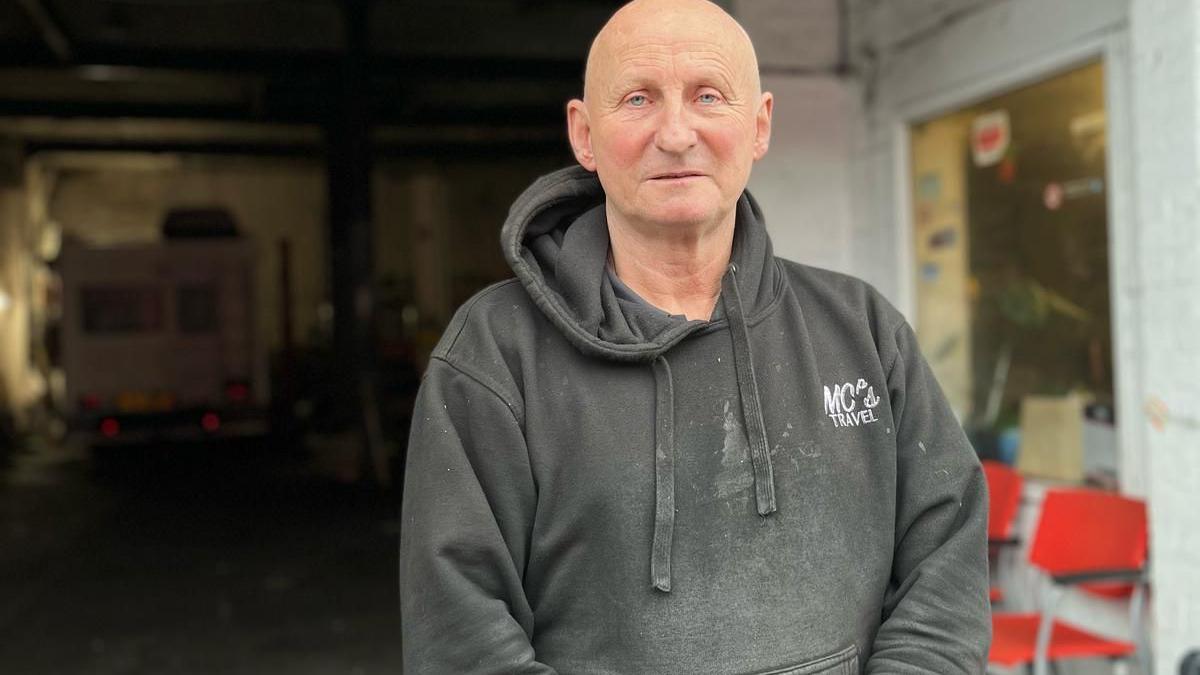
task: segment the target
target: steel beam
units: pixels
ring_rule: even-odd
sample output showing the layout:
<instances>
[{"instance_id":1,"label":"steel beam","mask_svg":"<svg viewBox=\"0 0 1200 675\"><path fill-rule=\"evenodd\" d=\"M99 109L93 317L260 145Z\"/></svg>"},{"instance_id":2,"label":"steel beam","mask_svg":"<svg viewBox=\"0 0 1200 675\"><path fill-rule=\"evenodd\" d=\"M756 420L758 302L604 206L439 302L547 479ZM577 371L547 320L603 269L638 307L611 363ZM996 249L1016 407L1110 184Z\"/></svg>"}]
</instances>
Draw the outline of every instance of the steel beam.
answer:
<instances>
[{"instance_id":1,"label":"steel beam","mask_svg":"<svg viewBox=\"0 0 1200 675\"><path fill-rule=\"evenodd\" d=\"M63 29L59 20L52 10L40 0L18 0L20 4L38 31L44 43L59 61L63 63L70 63L74 57L74 52L71 41Z\"/></svg>"}]
</instances>

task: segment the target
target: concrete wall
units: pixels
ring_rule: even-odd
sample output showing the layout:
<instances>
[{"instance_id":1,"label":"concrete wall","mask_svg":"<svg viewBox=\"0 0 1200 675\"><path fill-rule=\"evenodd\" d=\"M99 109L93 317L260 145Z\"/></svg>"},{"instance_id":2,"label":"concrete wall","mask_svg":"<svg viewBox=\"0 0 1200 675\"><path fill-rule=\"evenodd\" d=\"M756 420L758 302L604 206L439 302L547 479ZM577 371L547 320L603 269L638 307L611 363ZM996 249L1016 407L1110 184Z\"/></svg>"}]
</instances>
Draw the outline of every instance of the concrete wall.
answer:
<instances>
[{"instance_id":1,"label":"concrete wall","mask_svg":"<svg viewBox=\"0 0 1200 675\"><path fill-rule=\"evenodd\" d=\"M752 37L760 67L765 73L802 70L811 73L831 72L837 67L842 56L840 9L841 0L734 0L728 4L728 9L744 27Z\"/></svg>"},{"instance_id":2,"label":"concrete wall","mask_svg":"<svg viewBox=\"0 0 1200 675\"><path fill-rule=\"evenodd\" d=\"M1151 416L1134 416L1140 435L1139 449L1148 456L1158 674L1177 673L1179 659L1189 649L1200 649L1200 493L1200 333L1200 225L1200 5L1191 0L1133 0L1131 19L1134 157L1136 232L1133 245L1138 280L1127 289L1136 303L1136 323L1126 328L1139 333L1140 389Z\"/></svg>"},{"instance_id":3,"label":"concrete wall","mask_svg":"<svg viewBox=\"0 0 1200 675\"><path fill-rule=\"evenodd\" d=\"M749 189L762 206L776 254L799 262L842 271L848 270L851 258L850 241L852 222L848 156L854 143L855 119L859 115L857 91L851 83L828 76L791 77L787 76L766 76L763 81L764 89L773 93L775 100L771 146L767 154L753 169Z\"/></svg>"},{"instance_id":4,"label":"concrete wall","mask_svg":"<svg viewBox=\"0 0 1200 675\"><path fill-rule=\"evenodd\" d=\"M762 88L775 96L771 145L766 157L754 166L749 188L762 205L776 254L795 261L848 272L851 260L850 237L853 215L848 158L859 130L860 94L854 82L835 74L843 54L838 3L833 0L737 0L730 8L754 41L763 75Z\"/></svg>"}]
</instances>

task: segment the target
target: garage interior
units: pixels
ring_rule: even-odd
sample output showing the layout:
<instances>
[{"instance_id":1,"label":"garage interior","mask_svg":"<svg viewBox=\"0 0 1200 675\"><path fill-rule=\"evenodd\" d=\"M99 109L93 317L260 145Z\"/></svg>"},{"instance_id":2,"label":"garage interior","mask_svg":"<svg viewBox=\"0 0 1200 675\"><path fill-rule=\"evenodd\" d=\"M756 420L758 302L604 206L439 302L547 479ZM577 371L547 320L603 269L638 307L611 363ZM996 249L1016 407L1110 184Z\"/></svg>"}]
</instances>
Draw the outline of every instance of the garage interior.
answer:
<instances>
[{"instance_id":1,"label":"garage interior","mask_svg":"<svg viewBox=\"0 0 1200 675\"><path fill-rule=\"evenodd\" d=\"M395 568L399 471L418 371L455 307L480 288L510 275L495 240L508 205L535 177L570 162L561 108L579 92L586 46L619 1L461 0L434 3L408 0L22 0L0 4L0 279L8 335L1 341L5 487L0 493L1 662L6 672L395 672L399 659ZM221 212L251 249L249 338L270 409L271 441L223 437L175 440L130 435L128 420L104 448L78 439L72 370L106 368L127 372L161 367L161 361L130 350L104 365L67 359L71 305L60 301L72 249L160 247L168 214L187 209ZM90 265L122 265L119 258Z\"/></svg>"}]
</instances>

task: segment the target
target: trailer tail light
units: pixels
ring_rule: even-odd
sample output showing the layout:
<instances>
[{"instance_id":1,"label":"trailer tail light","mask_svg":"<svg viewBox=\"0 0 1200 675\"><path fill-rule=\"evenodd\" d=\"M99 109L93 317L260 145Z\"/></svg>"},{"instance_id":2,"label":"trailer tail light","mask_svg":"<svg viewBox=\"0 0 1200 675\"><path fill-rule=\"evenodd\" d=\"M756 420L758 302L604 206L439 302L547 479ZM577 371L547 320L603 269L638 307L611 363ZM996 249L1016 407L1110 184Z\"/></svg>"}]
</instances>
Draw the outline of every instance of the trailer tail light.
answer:
<instances>
[{"instance_id":1,"label":"trailer tail light","mask_svg":"<svg viewBox=\"0 0 1200 675\"><path fill-rule=\"evenodd\" d=\"M221 421L219 415L214 412L206 412L201 419L201 426L206 432L213 433L219 430L221 425Z\"/></svg>"},{"instance_id":2,"label":"trailer tail light","mask_svg":"<svg viewBox=\"0 0 1200 675\"><path fill-rule=\"evenodd\" d=\"M99 396L95 394L84 394L80 399L80 404L83 409L87 411L94 411L100 408L101 400Z\"/></svg>"},{"instance_id":3,"label":"trailer tail light","mask_svg":"<svg viewBox=\"0 0 1200 675\"><path fill-rule=\"evenodd\" d=\"M100 422L99 429L101 434L107 438L115 438L120 432L120 423L114 418L105 418Z\"/></svg>"},{"instance_id":4,"label":"trailer tail light","mask_svg":"<svg viewBox=\"0 0 1200 675\"><path fill-rule=\"evenodd\" d=\"M250 389L248 383L241 381L233 381L226 384L225 389L225 395L227 400L233 403L243 403L249 400Z\"/></svg>"}]
</instances>

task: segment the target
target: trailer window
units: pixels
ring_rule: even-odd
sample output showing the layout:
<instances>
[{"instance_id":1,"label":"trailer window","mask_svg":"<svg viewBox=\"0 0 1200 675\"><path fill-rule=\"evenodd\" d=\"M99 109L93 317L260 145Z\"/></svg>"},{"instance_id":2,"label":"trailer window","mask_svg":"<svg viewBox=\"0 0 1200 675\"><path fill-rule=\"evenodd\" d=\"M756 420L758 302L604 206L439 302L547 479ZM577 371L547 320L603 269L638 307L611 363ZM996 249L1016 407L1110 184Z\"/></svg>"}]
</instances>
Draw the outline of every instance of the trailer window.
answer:
<instances>
[{"instance_id":1,"label":"trailer window","mask_svg":"<svg viewBox=\"0 0 1200 675\"><path fill-rule=\"evenodd\" d=\"M210 284L181 285L177 290L176 301L178 328L182 333L209 333L214 332L218 329L217 290L215 286Z\"/></svg>"},{"instance_id":2,"label":"trailer window","mask_svg":"<svg viewBox=\"0 0 1200 675\"><path fill-rule=\"evenodd\" d=\"M83 328L86 333L98 334L117 333L142 333L162 330L163 316L162 298L158 288L153 286L92 286L81 289Z\"/></svg>"}]
</instances>

